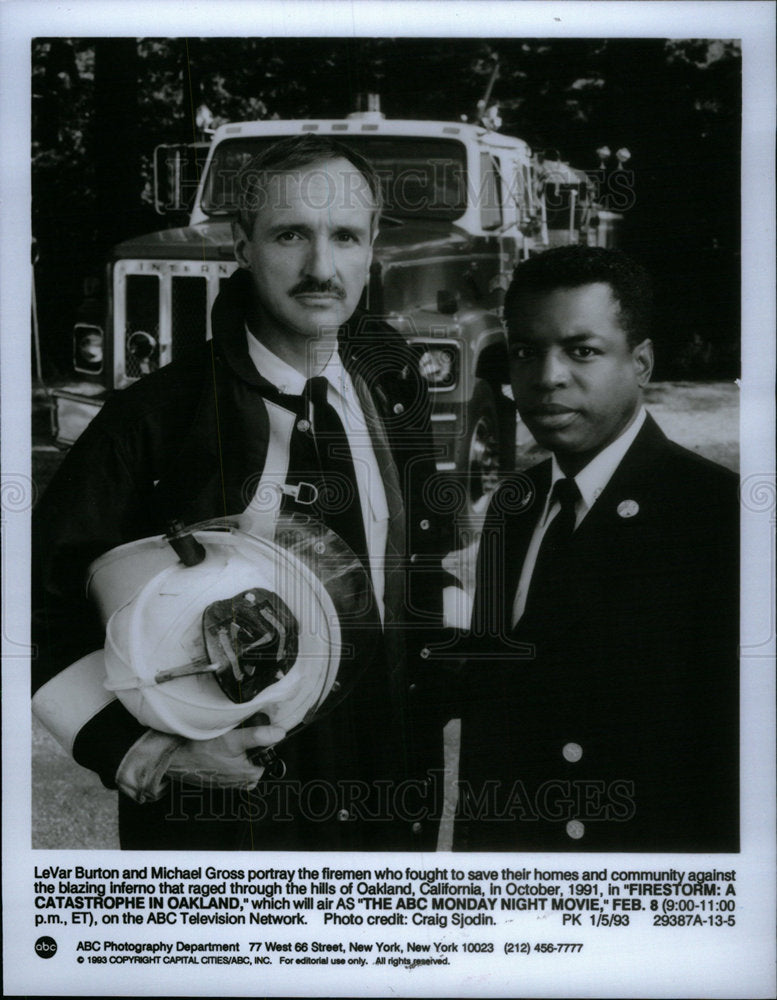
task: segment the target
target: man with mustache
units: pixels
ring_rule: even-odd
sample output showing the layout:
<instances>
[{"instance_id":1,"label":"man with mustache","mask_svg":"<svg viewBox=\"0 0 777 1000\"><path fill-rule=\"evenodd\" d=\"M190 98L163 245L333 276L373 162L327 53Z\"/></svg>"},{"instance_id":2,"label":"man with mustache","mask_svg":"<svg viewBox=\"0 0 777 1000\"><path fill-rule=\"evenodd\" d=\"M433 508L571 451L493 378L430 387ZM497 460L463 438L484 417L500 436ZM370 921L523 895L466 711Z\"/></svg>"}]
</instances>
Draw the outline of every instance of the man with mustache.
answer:
<instances>
[{"instance_id":1,"label":"man with mustache","mask_svg":"<svg viewBox=\"0 0 777 1000\"><path fill-rule=\"evenodd\" d=\"M462 718L461 783L456 842L459 849L565 851L738 850L738 523L737 476L667 440L642 403L653 365L650 280L642 268L618 251L573 246L551 250L519 265L505 300L511 379L518 410L537 441L553 456L495 492L483 532Z\"/></svg>"},{"instance_id":2,"label":"man with mustache","mask_svg":"<svg viewBox=\"0 0 777 1000\"><path fill-rule=\"evenodd\" d=\"M441 617L443 575L439 555L447 549L446 522L427 506L423 487L435 473L427 393L412 354L393 328L357 309L369 274L380 209L379 179L367 160L327 137L308 135L283 139L251 161L240 174L241 209L233 226L238 270L228 279L212 310L213 339L194 362L173 363L111 399L72 450L43 500L37 514L37 709L57 716L56 730L78 762L97 771L108 787L119 787L120 840L123 848L260 849L435 849L435 788L428 774L442 765L442 733L427 644ZM292 487L284 498L285 510L310 515L312 494L335 500L313 510L357 553L371 579L381 634L376 655L363 669L355 688L333 712L286 740L279 748L287 774L266 774L250 755L285 736L273 726L251 725L210 740L183 740L144 727L117 701L86 685L75 661L103 645L102 627L82 596L85 569L96 556L124 542L163 532L172 518L187 525L246 512L268 475ZM327 432L314 434L325 419Z\"/></svg>"}]
</instances>

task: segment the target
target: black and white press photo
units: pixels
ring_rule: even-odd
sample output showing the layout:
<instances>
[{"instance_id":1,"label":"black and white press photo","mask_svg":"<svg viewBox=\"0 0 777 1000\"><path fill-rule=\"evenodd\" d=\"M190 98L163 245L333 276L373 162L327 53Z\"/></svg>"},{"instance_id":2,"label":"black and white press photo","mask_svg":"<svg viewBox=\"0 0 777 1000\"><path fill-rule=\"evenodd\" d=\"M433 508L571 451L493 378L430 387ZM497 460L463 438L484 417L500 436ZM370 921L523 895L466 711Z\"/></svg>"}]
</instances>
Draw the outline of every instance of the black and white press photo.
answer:
<instances>
[{"instance_id":1,"label":"black and white press photo","mask_svg":"<svg viewBox=\"0 0 777 1000\"><path fill-rule=\"evenodd\" d=\"M37 39L33 44L33 201L41 463L63 464L38 502L33 538L34 713L74 759L117 793L121 848L407 850L436 848L445 790L444 725L464 717L460 775L447 782L457 850L738 849L738 561L737 438L740 49L736 42L641 40L281 40ZM559 508L549 485L565 474L576 478L575 535L550 580L534 565ZM306 537L314 522L326 527L369 571L323 605L298 578L303 569L343 581L329 541ZM60 143L65 132L79 144L89 186L74 214ZM683 84L688 95L671 131L665 102ZM679 184L701 153L709 173L703 185ZM666 446L667 435L680 434L696 457ZM245 535L265 538L269 549L248 555ZM449 734L448 770L458 771L459 746ZM256 66L275 66L256 96ZM445 599L460 611L457 621L442 616ZM166 602L171 566L182 575ZM705 216L702 204L714 193L718 210ZM324 626L320 647L304 643Z\"/></svg>"},{"instance_id":2,"label":"black and white press photo","mask_svg":"<svg viewBox=\"0 0 777 1000\"><path fill-rule=\"evenodd\" d=\"M774 11L768 5L463 3L265 6L223 5L224 22L165 1L130 25L106 5L76 4L67 27L50 4L5 7L5 130L3 280L4 911L20 913L12 937L36 953L6 981L22 992L104 993L119 964L135 992L257 992L290 993L529 995L660 995L769 995L769 882L774 853L773 776L773 184L773 56L763 43ZM752 972L733 981L749 941Z\"/></svg>"}]
</instances>

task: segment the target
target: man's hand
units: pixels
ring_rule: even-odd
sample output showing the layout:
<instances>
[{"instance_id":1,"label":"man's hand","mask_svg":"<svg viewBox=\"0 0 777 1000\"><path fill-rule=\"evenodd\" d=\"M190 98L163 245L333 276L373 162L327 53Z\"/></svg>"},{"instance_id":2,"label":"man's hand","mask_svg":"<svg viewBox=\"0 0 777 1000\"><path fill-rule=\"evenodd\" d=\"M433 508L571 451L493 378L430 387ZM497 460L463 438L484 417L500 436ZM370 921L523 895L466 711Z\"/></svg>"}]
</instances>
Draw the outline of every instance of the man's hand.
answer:
<instances>
[{"instance_id":1,"label":"man's hand","mask_svg":"<svg viewBox=\"0 0 777 1000\"><path fill-rule=\"evenodd\" d=\"M166 775L191 784L253 789L264 773L264 768L253 764L249 759L247 752L254 748L274 745L284 738L286 731L279 726L269 726L237 728L219 737L207 740L187 740L171 755Z\"/></svg>"}]
</instances>

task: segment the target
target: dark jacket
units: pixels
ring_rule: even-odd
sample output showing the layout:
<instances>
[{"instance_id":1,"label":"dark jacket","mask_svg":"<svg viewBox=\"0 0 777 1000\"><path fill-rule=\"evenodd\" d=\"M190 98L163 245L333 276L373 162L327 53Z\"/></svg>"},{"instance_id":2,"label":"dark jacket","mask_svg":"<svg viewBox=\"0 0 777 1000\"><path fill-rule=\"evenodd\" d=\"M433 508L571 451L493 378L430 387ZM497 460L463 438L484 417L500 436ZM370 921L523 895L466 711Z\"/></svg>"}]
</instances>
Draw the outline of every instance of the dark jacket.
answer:
<instances>
[{"instance_id":1,"label":"dark jacket","mask_svg":"<svg viewBox=\"0 0 777 1000\"><path fill-rule=\"evenodd\" d=\"M159 803L140 806L120 794L120 828L123 846L185 848L271 847L325 849L434 847L435 823L430 783L411 787L404 806L396 806L403 782L420 780L442 766L442 748L434 665L424 650L440 623L442 575L438 556L448 548L447 522L429 508L428 489L435 476L427 394L413 357L402 338L386 324L358 313L340 332L340 351L347 370L367 385L388 446L380 459L391 514L390 543L395 562L391 586L387 580L387 623L381 652L349 697L332 714L282 744L288 772L285 782L265 780L253 794L173 788ZM191 363L169 365L111 398L74 446L37 509L35 524L35 629L39 652L33 679L36 688L83 655L102 646L104 638L99 619L84 597L85 570L96 556L127 541L164 532L173 517L188 524L241 512L248 504L247 484L256 483L264 465L269 437L265 398L279 399L273 387L257 373L247 353L244 318L249 285L247 273L238 270L218 298L212 314L214 337ZM144 729L116 700L83 727L73 748L76 761L98 772L107 786L114 787L118 763Z\"/></svg>"},{"instance_id":2,"label":"dark jacket","mask_svg":"<svg viewBox=\"0 0 777 1000\"><path fill-rule=\"evenodd\" d=\"M668 441L650 417L605 489L573 535L567 577L556 591L511 629L512 605L523 559L550 484L550 461L502 486L492 499L481 547L476 605L462 714L461 793L455 843L459 849L562 851L738 850L738 484L735 475Z\"/></svg>"}]
</instances>

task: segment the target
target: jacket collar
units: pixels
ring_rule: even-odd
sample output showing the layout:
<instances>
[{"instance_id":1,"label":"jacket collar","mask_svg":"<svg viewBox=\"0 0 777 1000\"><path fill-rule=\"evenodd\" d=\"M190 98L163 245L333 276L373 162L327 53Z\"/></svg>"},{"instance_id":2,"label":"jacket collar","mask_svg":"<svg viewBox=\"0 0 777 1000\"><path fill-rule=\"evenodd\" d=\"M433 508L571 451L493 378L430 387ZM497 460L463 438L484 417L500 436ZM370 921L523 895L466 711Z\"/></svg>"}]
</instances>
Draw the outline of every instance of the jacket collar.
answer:
<instances>
[{"instance_id":1,"label":"jacket collar","mask_svg":"<svg viewBox=\"0 0 777 1000\"><path fill-rule=\"evenodd\" d=\"M584 519L575 533L582 539L590 532L594 532L608 521L613 524L638 522L645 514L645 505L654 497L657 483L661 482L663 477L662 468L667 456L668 440L654 419L648 414L642 427L635 440L616 469L604 490Z\"/></svg>"},{"instance_id":2,"label":"jacket collar","mask_svg":"<svg viewBox=\"0 0 777 1000\"><path fill-rule=\"evenodd\" d=\"M605 520L614 518L616 522L623 516L617 513L619 504L625 500L636 501L638 506L641 497L652 489L661 476L660 467L664 460L668 441L653 417L648 413L635 439L616 468L609 481L576 530L575 537L581 539ZM527 472L536 491L534 515L529 526L532 530L544 509L544 503L551 486L551 461L547 460Z\"/></svg>"},{"instance_id":3,"label":"jacket collar","mask_svg":"<svg viewBox=\"0 0 777 1000\"><path fill-rule=\"evenodd\" d=\"M599 521L616 510L619 501L632 498L630 494L639 492L656 481L667 445L667 439L649 412L640 430L604 489L575 532L575 536L583 536ZM542 516L551 484L552 462L548 459L518 475L518 495L523 501L507 522L509 530L513 532L522 557L538 519Z\"/></svg>"},{"instance_id":4,"label":"jacket collar","mask_svg":"<svg viewBox=\"0 0 777 1000\"><path fill-rule=\"evenodd\" d=\"M583 512L588 513L601 495L641 430L647 415L642 404L630 425L614 440L590 460L574 477L580 494ZM552 463L551 492L557 481L566 476L553 455ZM546 517L549 506L546 502Z\"/></svg>"},{"instance_id":5,"label":"jacket collar","mask_svg":"<svg viewBox=\"0 0 777 1000\"><path fill-rule=\"evenodd\" d=\"M613 474L609 482L573 535L575 547L585 545L587 538L598 539L600 531L613 530L615 525L631 522L618 509L622 501L631 501L630 508L638 513L661 476L661 467L666 455L667 439L649 412L640 431ZM502 519L493 508L512 509L504 521L502 537L499 548L510 555L505 564L502 600L499 605L505 623L510 621L513 599L526 552L538 519L542 516L551 483L551 459L518 474L513 484L507 483L508 499L500 501L498 497L489 512L492 526Z\"/></svg>"}]
</instances>

